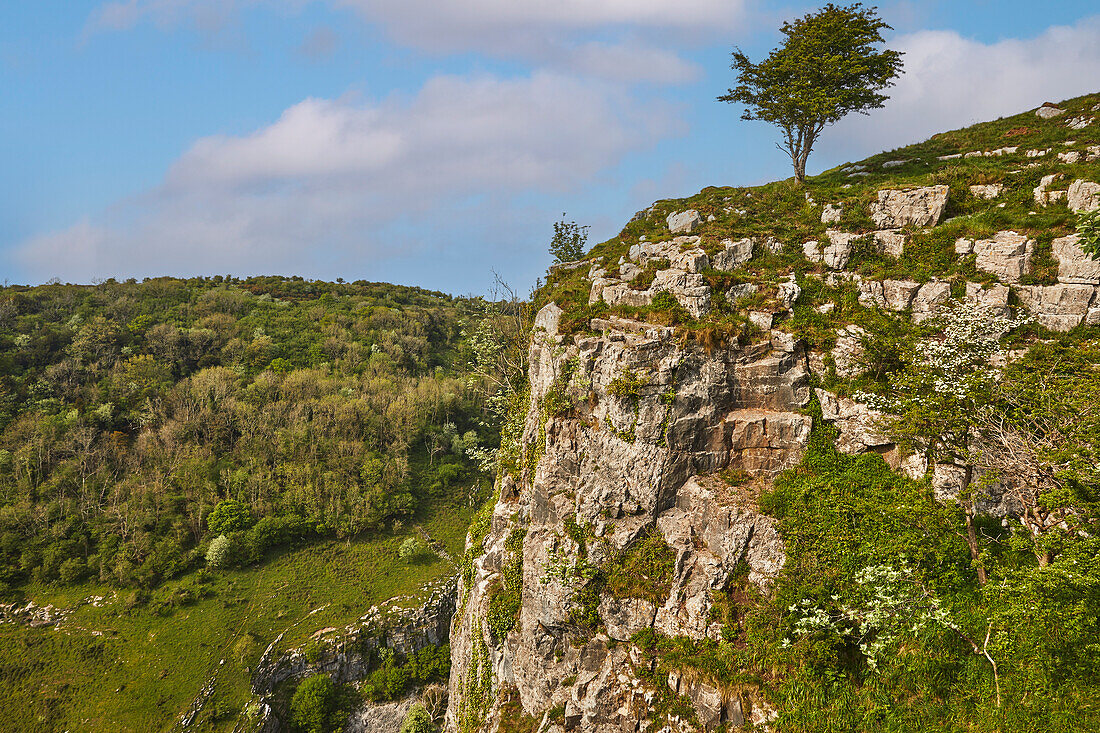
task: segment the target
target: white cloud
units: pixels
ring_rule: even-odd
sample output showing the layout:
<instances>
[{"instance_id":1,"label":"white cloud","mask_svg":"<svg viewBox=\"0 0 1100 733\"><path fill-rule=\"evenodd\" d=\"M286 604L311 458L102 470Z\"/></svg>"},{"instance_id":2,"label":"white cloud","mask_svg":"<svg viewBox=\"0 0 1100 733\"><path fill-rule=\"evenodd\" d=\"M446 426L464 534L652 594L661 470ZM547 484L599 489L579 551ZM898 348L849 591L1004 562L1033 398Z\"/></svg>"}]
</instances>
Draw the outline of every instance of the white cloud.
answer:
<instances>
[{"instance_id":1,"label":"white cloud","mask_svg":"<svg viewBox=\"0 0 1100 733\"><path fill-rule=\"evenodd\" d=\"M290 108L273 124L244 137L217 136L199 140L172 166L160 187L134 200L122 202L101 217L26 242L15 255L29 275L87 281L95 277L223 272L289 271L316 276L368 270L381 278L395 262L416 260L418 250L434 239L433 226L446 230L448 213L461 211L466 219L477 221L489 240L501 241L494 222L506 219L506 202L532 193L574 193L616 165L626 155L680 129L675 119L608 85L547 73L518 78L441 76L430 80L413 98L392 97L377 103L360 103L353 99L308 99ZM461 265L487 270L487 254L464 251ZM462 242L478 241L478 233L463 232Z\"/></svg>"},{"instance_id":2,"label":"white cloud","mask_svg":"<svg viewBox=\"0 0 1100 733\"><path fill-rule=\"evenodd\" d=\"M680 0L674 3L663 0L558 0L552 3L541 0L333 0L337 5L354 9L370 20L383 23L399 40L414 46L437 49L443 46L452 49L486 48L549 33L603 30L618 27L643 28L668 33L710 33L735 27L742 19L744 0Z\"/></svg>"},{"instance_id":3,"label":"white cloud","mask_svg":"<svg viewBox=\"0 0 1100 733\"><path fill-rule=\"evenodd\" d=\"M904 74L891 90L886 107L867 116L853 115L829 129L821 147L826 154L861 156L923 140L935 133L1034 108L1046 101L1056 101L1096 91L1100 68L1100 16L1094 16L1073 27L1056 26L1031 39L1008 39L987 45L951 31L922 31L897 37L889 45L904 52Z\"/></svg>"},{"instance_id":4,"label":"white cloud","mask_svg":"<svg viewBox=\"0 0 1100 733\"><path fill-rule=\"evenodd\" d=\"M682 83L699 77L698 69L672 49L696 48L702 39L715 40L744 23L746 0L683 0L673 3L662 0L503 0L113 0L97 8L88 19L88 32L129 30L145 20L165 29L187 24L205 32L219 32L234 15L246 7L268 5L289 13L311 3L323 2L331 7L348 10L380 28L397 42L432 54L470 52L533 62L547 68L622 82ZM332 39L319 39L327 50Z\"/></svg>"},{"instance_id":5,"label":"white cloud","mask_svg":"<svg viewBox=\"0 0 1100 733\"><path fill-rule=\"evenodd\" d=\"M332 6L352 9L370 20L386 23L396 34L414 45L433 44L450 41L454 48L466 49L497 34L533 29L592 30L615 26L648 27L668 31L698 31L732 27L742 16L744 0L681 0L673 4L665 0L514 0L323 0ZM226 16L245 7L266 4L288 9L299 8L317 0L112 0L99 6L89 19L95 27L112 30L128 29L147 19L162 25L174 25L204 16Z\"/></svg>"},{"instance_id":6,"label":"white cloud","mask_svg":"<svg viewBox=\"0 0 1100 733\"><path fill-rule=\"evenodd\" d=\"M660 84L681 84L696 81L702 74L698 66L685 60L675 53L655 46L645 41L634 40L611 44L592 41L567 49L551 49L548 53L547 64L570 72L617 82L648 82Z\"/></svg>"}]
</instances>

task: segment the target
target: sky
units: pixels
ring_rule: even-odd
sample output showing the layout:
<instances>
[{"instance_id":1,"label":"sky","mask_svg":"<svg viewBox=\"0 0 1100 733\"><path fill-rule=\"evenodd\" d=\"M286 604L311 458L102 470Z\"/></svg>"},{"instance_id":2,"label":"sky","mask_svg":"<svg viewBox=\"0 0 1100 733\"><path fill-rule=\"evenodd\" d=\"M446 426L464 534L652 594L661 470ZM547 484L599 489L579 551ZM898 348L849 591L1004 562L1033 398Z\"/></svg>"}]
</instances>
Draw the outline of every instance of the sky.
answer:
<instances>
[{"instance_id":1,"label":"sky","mask_svg":"<svg viewBox=\"0 0 1100 733\"><path fill-rule=\"evenodd\" d=\"M722 0L45 0L0 3L0 281L33 284L56 278L76 284L131 277L270 274L394 282L462 294L486 293L496 274L523 292L545 271L553 223L563 216L590 227L590 244L614 236L635 212L662 198L688 196L709 185L753 185L791 175L773 126L740 120L740 107L715 101L734 82L729 53L736 46L758 61L781 41L780 24L817 8L816 4ZM932 134L1100 89L1100 11L1093 0L900 0L878 4L888 47L902 51L905 68L884 109L849 117L828 128L810 159L810 173L924 139Z\"/></svg>"}]
</instances>

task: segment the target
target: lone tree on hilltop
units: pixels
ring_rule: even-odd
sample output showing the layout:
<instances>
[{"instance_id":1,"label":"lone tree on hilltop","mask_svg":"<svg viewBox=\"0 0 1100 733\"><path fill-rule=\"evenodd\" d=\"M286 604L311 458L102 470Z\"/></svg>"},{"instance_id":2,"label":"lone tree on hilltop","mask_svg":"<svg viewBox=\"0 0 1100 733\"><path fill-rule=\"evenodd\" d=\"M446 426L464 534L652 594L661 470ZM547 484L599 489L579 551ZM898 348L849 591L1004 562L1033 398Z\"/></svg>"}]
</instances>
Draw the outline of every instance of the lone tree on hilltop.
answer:
<instances>
[{"instance_id":1,"label":"lone tree on hilltop","mask_svg":"<svg viewBox=\"0 0 1100 733\"><path fill-rule=\"evenodd\" d=\"M798 184L804 182L807 159L823 128L853 111L866 114L868 110L883 107L888 97L878 92L893 84L902 67L901 53L890 50L877 50L876 44L884 42L880 31L891 28L878 17L874 7L864 8L861 3L840 7L830 3L819 11L783 24L781 30L787 40L759 64L753 64L739 48L734 50L731 68L738 72L737 85L718 100L746 105L741 119L767 121L780 127L784 135L784 145L776 145L790 155Z\"/></svg>"}]
</instances>

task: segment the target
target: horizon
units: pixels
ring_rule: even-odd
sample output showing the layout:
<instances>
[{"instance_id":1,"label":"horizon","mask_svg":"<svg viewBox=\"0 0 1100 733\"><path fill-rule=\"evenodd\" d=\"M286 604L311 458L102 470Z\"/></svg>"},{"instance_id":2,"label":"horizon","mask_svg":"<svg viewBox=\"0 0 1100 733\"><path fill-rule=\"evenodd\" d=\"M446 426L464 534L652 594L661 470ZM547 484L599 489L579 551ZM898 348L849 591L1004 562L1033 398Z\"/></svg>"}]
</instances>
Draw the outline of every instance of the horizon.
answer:
<instances>
[{"instance_id":1,"label":"horizon","mask_svg":"<svg viewBox=\"0 0 1100 733\"><path fill-rule=\"evenodd\" d=\"M441 3L429 14L380 0L280 3L267 1L149 0L67 3L53 1L1 10L0 65L10 91L0 133L9 165L0 181L0 267L6 282L36 283L225 275L295 277L311 280L387 282L451 294L485 292L495 271L524 293L546 269L552 224L562 215L591 227L589 244L609 239L638 209L711 186L753 185L789 177L789 162L774 146L774 127L739 120L740 108L715 101L733 81L728 52L736 45L758 60L777 44L779 24L816 6L696 0L670 8L645 0L594 6L565 5L550 13L532 3L512 4L506 13L489 0ZM905 68L884 109L848 117L828 130L809 161L811 174L953 129L1091 92L1100 74L1100 17L1089 2L1068 2L1052 8L974 0L966 3L885 3L878 12L893 28L886 45L904 52Z\"/></svg>"}]
</instances>

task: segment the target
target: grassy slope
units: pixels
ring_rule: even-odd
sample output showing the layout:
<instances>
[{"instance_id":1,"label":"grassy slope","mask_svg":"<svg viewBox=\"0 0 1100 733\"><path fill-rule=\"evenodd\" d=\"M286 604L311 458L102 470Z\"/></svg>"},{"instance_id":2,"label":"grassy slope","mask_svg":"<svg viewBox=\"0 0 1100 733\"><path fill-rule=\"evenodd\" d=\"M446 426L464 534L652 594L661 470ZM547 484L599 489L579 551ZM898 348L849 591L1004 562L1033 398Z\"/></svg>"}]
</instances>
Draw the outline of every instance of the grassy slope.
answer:
<instances>
[{"instance_id":1,"label":"grassy slope","mask_svg":"<svg viewBox=\"0 0 1100 733\"><path fill-rule=\"evenodd\" d=\"M170 730L209 679L216 679L215 693L192 730L230 730L249 697L249 665L254 665L265 648L279 633L289 629L281 647L297 646L318 629L350 623L373 604L398 595L415 594L423 584L454 571L448 563L438 558L412 566L396 557L398 548L411 529L390 536L319 543L277 554L255 568L218 573L209 583L199 585L196 573L167 582L153 594L155 599L169 596L179 588L206 585L211 595L160 617L145 605L126 610L129 591L122 591L115 602L100 609L84 604L73 614L67 631L0 626L0 730L137 731ZM461 555L472 508L440 506L418 518L423 527L455 556ZM71 607L90 595L111 595L110 588L89 584L62 589L29 587L26 596L41 604Z\"/></svg>"},{"instance_id":2,"label":"grassy slope","mask_svg":"<svg viewBox=\"0 0 1100 733\"><path fill-rule=\"evenodd\" d=\"M603 265L614 272L619 259L643 236L650 242L668 239L667 215L690 208L716 218L698 229L703 249L717 253L722 238L775 237L785 246L778 254L762 252L735 273L706 272L716 294L738 282L756 282L761 292L735 310L717 301L711 314L699 322L680 322L688 332L718 328L727 334L752 332L743 312L753 307L766 308L779 277L794 273L805 293L786 328L808 338L812 344L829 348L830 328L868 318L869 312L855 304L850 287L825 287L807 276L825 272L824 266L811 263L802 255L802 242L823 239L827 227L855 233L873 231L868 209L878 190L948 183L951 189L944 223L927 232L914 231L901 259L877 253L872 246L856 247L847 269L875 278L909 278L924 282L935 276L961 285L963 281L992 282L994 277L975 269L972 258L957 258L953 247L956 237L984 237L1008 228L1037 238L1032 274L1022 284L1054 284L1057 267L1050 255L1050 240L1073 231L1074 217L1064 204L1037 207L1031 193L1042 177L1053 172L1064 174L1049 190L1065 189L1076 178L1100 181L1100 161L1084 162L1086 147L1100 144L1100 120L1082 130L1068 130L1066 121L1082 112L1100 119L1100 113L1088 111L1100 101L1100 93L1060 102L1067 114L1043 121L1032 111L936 135L924 142L872 156L858 163L868 175L849 176L855 169L845 165L809 178L803 187L794 186L792 179L754 187L709 187L692 197L659 201L628 224L619 235L595 246L589 256L602 259ZM607 310L602 304L587 306L589 284L585 269L552 272L540 298L557 301L566 311L565 327L586 330L588 318ZM938 156L998 149L1007 146L1019 146L1015 155L937 160ZM971 196L969 184L1002 183L1005 191L994 201ZM844 203L841 223L828 226L819 222L822 204ZM668 323L668 314L616 306L620 314ZM1057 152L1081 151L1081 163L1061 164ZM832 301L838 308L827 318L816 313L813 307ZM1025 158L1026 149L1053 149L1044 157ZM882 168L883 162L909 161L898 167Z\"/></svg>"}]
</instances>

